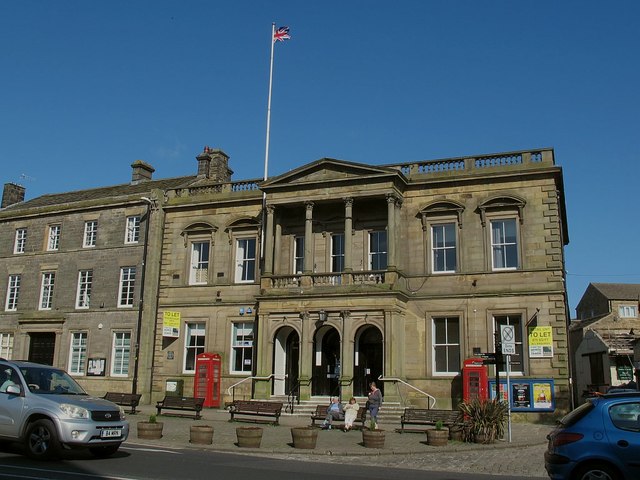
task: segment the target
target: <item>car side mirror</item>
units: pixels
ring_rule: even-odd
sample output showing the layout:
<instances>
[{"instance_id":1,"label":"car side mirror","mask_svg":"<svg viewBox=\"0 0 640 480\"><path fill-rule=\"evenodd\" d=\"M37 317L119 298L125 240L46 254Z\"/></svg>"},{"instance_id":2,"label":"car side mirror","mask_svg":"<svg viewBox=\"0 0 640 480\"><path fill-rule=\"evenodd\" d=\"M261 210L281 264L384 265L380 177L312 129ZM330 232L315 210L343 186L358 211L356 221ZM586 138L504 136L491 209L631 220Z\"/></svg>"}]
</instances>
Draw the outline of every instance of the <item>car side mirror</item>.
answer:
<instances>
[{"instance_id":1,"label":"car side mirror","mask_svg":"<svg viewBox=\"0 0 640 480\"><path fill-rule=\"evenodd\" d=\"M15 384L7 386L6 391L6 393L10 394L19 395L22 393L21 387L18 385Z\"/></svg>"}]
</instances>

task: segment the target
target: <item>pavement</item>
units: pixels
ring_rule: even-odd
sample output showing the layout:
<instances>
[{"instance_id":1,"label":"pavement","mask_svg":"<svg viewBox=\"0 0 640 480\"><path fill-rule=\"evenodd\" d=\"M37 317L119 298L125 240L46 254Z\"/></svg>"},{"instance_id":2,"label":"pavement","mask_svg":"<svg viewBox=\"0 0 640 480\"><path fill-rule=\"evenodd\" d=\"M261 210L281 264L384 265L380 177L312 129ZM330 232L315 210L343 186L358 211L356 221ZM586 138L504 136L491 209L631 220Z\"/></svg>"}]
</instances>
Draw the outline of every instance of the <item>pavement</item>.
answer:
<instances>
[{"instance_id":1,"label":"pavement","mask_svg":"<svg viewBox=\"0 0 640 480\"><path fill-rule=\"evenodd\" d=\"M547 424L523 423L511 422L511 442L508 435L492 444L480 444L449 441L448 446L427 446L425 431L398 433L398 424L379 424L380 428L386 432L384 449L365 448L362 443L362 433L356 429L346 433L339 429L319 430L316 448L311 450L293 448L290 427L310 426L310 419L306 417L282 415L278 426L246 420L230 422L228 410L204 409L200 420L195 420L191 417L166 414L157 417L157 421L164 423L163 438L156 440L138 439L136 422L145 421L156 411L152 405L141 405L137 413L127 417L131 424L130 435L125 445L143 445L160 448L209 450L219 452L256 455L282 459L355 464L427 470L499 475L512 475L546 479L543 455L546 448L546 436L554 426ZM236 427L257 425L263 427L263 434L260 448L241 448L237 446ZM190 425L210 425L214 430L212 445L190 443Z\"/></svg>"}]
</instances>

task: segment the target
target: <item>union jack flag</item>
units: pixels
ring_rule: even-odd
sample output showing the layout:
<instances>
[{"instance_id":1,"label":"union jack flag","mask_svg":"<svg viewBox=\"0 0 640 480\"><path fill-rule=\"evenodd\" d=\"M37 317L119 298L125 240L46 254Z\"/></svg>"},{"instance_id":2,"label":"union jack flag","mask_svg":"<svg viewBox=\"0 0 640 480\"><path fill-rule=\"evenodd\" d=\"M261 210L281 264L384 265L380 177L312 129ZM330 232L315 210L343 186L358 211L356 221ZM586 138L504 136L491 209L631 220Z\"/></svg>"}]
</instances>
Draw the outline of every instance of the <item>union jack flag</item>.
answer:
<instances>
[{"instance_id":1,"label":"union jack flag","mask_svg":"<svg viewBox=\"0 0 640 480\"><path fill-rule=\"evenodd\" d=\"M280 27L274 32L273 39L274 42L287 40L291 38L289 34L289 27L285 26L281 26L283 27Z\"/></svg>"}]
</instances>

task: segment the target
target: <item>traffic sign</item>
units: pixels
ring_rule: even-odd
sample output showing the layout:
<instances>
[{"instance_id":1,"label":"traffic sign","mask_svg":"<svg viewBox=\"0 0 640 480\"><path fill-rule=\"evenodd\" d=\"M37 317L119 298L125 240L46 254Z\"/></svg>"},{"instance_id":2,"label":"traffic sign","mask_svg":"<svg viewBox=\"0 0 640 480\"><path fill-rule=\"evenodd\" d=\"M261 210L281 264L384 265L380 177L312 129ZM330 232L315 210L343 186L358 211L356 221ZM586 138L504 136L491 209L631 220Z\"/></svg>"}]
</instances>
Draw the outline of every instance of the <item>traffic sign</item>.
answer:
<instances>
[{"instance_id":1,"label":"traffic sign","mask_svg":"<svg viewBox=\"0 0 640 480\"><path fill-rule=\"evenodd\" d=\"M515 329L513 325L501 325L500 327L502 346L502 353L506 355L516 355L515 342Z\"/></svg>"}]
</instances>

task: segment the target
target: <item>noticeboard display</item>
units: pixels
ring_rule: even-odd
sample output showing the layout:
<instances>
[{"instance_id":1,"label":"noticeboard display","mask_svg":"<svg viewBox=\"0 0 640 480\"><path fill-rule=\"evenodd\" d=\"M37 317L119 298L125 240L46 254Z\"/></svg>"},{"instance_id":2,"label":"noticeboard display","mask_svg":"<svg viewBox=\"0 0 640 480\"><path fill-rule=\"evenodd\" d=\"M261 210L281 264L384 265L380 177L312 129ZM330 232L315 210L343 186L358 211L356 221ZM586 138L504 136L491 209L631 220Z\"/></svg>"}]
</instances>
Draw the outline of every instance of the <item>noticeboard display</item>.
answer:
<instances>
[{"instance_id":1,"label":"noticeboard display","mask_svg":"<svg viewBox=\"0 0 640 480\"><path fill-rule=\"evenodd\" d=\"M554 383L554 379L537 379L515 378L509 381L511 409L512 411L533 412L550 412L555 410ZM490 399L496 399L496 392L495 379L489 381ZM500 390L502 398L506 397L507 383L506 379L500 379Z\"/></svg>"}]
</instances>

